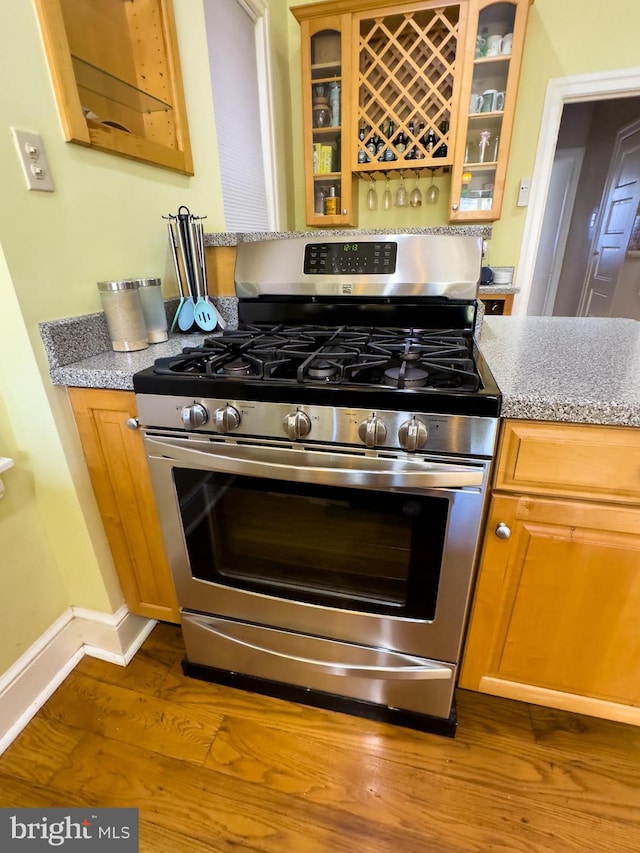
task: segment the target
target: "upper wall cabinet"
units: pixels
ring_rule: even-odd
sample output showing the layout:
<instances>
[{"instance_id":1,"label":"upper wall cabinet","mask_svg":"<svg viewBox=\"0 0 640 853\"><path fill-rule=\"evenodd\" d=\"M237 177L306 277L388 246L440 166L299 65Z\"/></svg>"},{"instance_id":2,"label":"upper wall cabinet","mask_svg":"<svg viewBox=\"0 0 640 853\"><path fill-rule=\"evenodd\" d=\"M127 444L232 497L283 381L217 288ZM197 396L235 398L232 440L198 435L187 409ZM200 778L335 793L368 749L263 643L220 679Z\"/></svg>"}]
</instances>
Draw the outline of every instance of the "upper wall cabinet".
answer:
<instances>
[{"instance_id":1,"label":"upper wall cabinet","mask_svg":"<svg viewBox=\"0 0 640 853\"><path fill-rule=\"evenodd\" d=\"M348 86L352 76L350 68L350 15L333 15L301 20L301 37L305 47L302 54L303 110L305 118L303 125L305 151L311 152L305 163L306 220L309 224L327 226L355 225L357 221L357 208L354 204L353 178L348 153L350 149L351 105Z\"/></svg>"},{"instance_id":2,"label":"upper wall cabinet","mask_svg":"<svg viewBox=\"0 0 640 853\"><path fill-rule=\"evenodd\" d=\"M176 35L172 0L35 0L63 128L67 140L191 175L193 168Z\"/></svg>"},{"instance_id":3,"label":"upper wall cabinet","mask_svg":"<svg viewBox=\"0 0 640 853\"><path fill-rule=\"evenodd\" d=\"M516 100L527 16L531 0L511 0L507 3L490 0L471 0L469 27L471 37L467 45L462 82L462 97L451 186L451 220L458 222L494 221L500 217Z\"/></svg>"},{"instance_id":4,"label":"upper wall cabinet","mask_svg":"<svg viewBox=\"0 0 640 853\"><path fill-rule=\"evenodd\" d=\"M422 169L451 171L451 221L491 221L499 218L527 14L532 0L454 0L445 4L438 0L390 1L380 6L368 0L328 0L291 9L301 25L304 147L307 202L307 224L325 226L357 223L357 195L353 176ZM335 60L324 67L317 57L319 37L334 45ZM322 193L340 189L340 216L336 219L332 200L327 207ZM340 91L340 111L332 110L330 98Z\"/></svg>"}]
</instances>

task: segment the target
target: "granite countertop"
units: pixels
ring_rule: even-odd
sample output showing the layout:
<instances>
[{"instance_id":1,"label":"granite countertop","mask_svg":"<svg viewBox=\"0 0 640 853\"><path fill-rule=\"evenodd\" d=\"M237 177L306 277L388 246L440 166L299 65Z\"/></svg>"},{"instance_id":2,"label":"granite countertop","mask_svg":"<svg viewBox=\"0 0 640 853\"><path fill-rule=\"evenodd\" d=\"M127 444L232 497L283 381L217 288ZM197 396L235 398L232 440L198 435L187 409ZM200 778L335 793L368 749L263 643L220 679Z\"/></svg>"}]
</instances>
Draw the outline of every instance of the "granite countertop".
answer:
<instances>
[{"instance_id":1,"label":"granite countertop","mask_svg":"<svg viewBox=\"0 0 640 853\"><path fill-rule=\"evenodd\" d=\"M123 390L133 390L133 374L153 364L157 358L167 357L181 353L184 347L200 345L205 337L210 337L211 333L170 334L168 341L149 345L146 349L130 352L113 352L104 313L95 313L41 323L39 328L48 360L51 381L55 385ZM237 328L238 321L236 297L214 297L213 301L229 328ZM178 304L177 299L164 301L169 324Z\"/></svg>"},{"instance_id":2,"label":"granite countertop","mask_svg":"<svg viewBox=\"0 0 640 853\"><path fill-rule=\"evenodd\" d=\"M263 232L232 232L204 233L205 246L214 247L236 246L239 242L254 242L262 240L270 240L314 237L314 239L329 238L349 238L366 235L405 234L425 234L445 236L452 235L478 236L490 240L493 228L489 225L474 225L452 226L443 225L419 228L381 229L311 229L304 231Z\"/></svg>"},{"instance_id":3,"label":"granite countertop","mask_svg":"<svg viewBox=\"0 0 640 853\"><path fill-rule=\"evenodd\" d=\"M479 347L503 394L502 417L550 421L640 426L640 321L621 319L493 316L484 318L478 340ZM178 354L184 346L200 344L203 335L171 335L170 340L133 353L115 353L110 348L103 315L89 315L41 324L41 333L49 359L51 380L56 385L132 390L134 373L151 365L156 358ZM218 307L232 326L238 321L234 297L217 299Z\"/></svg>"},{"instance_id":4,"label":"granite countertop","mask_svg":"<svg viewBox=\"0 0 640 853\"><path fill-rule=\"evenodd\" d=\"M479 285L479 295L486 297L491 297L491 295L498 295L515 294L519 292L519 288L512 285L496 285L493 284L489 285Z\"/></svg>"},{"instance_id":5,"label":"granite countertop","mask_svg":"<svg viewBox=\"0 0 640 853\"><path fill-rule=\"evenodd\" d=\"M502 417L563 422L573 422L612 425L640 426L640 322L631 319L491 316L485 318L480 335L479 346L503 395Z\"/></svg>"}]
</instances>

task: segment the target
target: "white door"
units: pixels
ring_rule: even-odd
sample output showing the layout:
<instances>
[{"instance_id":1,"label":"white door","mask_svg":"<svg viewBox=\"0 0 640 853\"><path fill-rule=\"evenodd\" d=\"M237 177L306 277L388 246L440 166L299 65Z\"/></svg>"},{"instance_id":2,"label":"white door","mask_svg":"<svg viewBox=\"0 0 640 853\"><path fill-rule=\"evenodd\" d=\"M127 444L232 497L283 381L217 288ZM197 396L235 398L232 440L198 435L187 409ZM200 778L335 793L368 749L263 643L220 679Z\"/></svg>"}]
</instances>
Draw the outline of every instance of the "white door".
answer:
<instances>
[{"instance_id":1,"label":"white door","mask_svg":"<svg viewBox=\"0 0 640 853\"><path fill-rule=\"evenodd\" d=\"M536 263L531 288L531 295L527 308L527 314L551 316L555 299L579 181L584 155L584 147L567 149L558 149L554 160L542 227Z\"/></svg>"},{"instance_id":2,"label":"white door","mask_svg":"<svg viewBox=\"0 0 640 853\"><path fill-rule=\"evenodd\" d=\"M578 316L609 317L619 273L625 258L626 249L640 199L640 122L635 122L618 134L596 228L596 232L591 249L591 257L578 312Z\"/></svg>"}]
</instances>

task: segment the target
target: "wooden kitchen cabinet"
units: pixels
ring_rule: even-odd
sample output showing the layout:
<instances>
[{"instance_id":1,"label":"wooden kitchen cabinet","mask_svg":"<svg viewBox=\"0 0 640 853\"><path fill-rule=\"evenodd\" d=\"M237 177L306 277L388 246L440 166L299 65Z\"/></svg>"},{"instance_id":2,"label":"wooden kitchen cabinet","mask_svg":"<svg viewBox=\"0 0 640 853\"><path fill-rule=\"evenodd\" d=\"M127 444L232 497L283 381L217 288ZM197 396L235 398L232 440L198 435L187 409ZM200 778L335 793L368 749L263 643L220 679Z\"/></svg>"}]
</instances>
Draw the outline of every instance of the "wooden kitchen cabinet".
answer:
<instances>
[{"instance_id":1,"label":"wooden kitchen cabinet","mask_svg":"<svg viewBox=\"0 0 640 853\"><path fill-rule=\"evenodd\" d=\"M65 138L69 141L191 175L193 168L172 1L168 0L36 0L36 7Z\"/></svg>"},{"instance_id":2,"label":"wooden kitchen cabinet","mask_svg":"<svg viewBox=\"0 0 640 853\"><path fill-rule=\"evenodd\" d=\"M461 0L444 4L435 0L373 4L368 0L328 0L291 9L301 26L304 152L307 224L324 226L356 224L357 189L351 176L382 178L386 172L451 171L451 221L494 221L500 214L527 15L532 0L493 2L486 0ZM326 71L317 67L313 38L328 38L332 32L340 38L340 66L329 70L340 81L342 102L341 123L337 131L316 128L314 118L314 76ZM324 138L337 140L339 172L328 177L340 182L343 212L338 221L321 213L317 190L324 180L318 173L318 145ZM501 43L498 56L475 56L478 39L496 38L511 33L513 37ZM504 93L486 110L470 114L472 91ZM329 77L316 79L329 88ZM478 144L482 133L485 141L481 152Z\"/></svg>"},{"instance_id":3,"label":"wooden kitchen cabinet","mask_svg":"<svg viewBox=\"0 0 640 853\"><path fill-rule=\"evenodd\" d=\"M69 388L68 392L94 491L118 575L128 608L133 613L150 618L179 623L179 610L165 550L140 433L126 427L127 418L136 418L135 395L128 391L77 388Z\"/></svg>"},{"instance_id":4,"label":"wooden kitchen cabinet","mask_svg":"<svg viewBox=\"0 0 640 853\"><path fill-rule=\"evenodd\" d=\"M451 222L491 222L500 218L528 12L532 0L512 0L505 2L490 0L470 0L468 29L469 35L462 64L461 103L451 181Z\"/></svg>"},{"instance_id":5,"label":"wooden kitchen cabinet","mask_svg":"<svg viewBox=\"0 0 640 853\"><path fill-rule=\"evenodd\" d=\"M504 426L460 680L462 687L529 702L640 725L640 631L638 627L640 599L640 431L631 428L507 421Z\"/></svg>"},{"instance_id":6,"label":"wooden kitchen cabinet","mask_svg":"<svg viewBox=\"0 0 640 853\"><path fill-rule=\"evenodd\" d=\"M302 59L303 142L305 153L305 207L307 224L326 227L357 225L357 212L349 152L351 148L347 130L351 125L351 100L347 92L352 75L350 65L351 57L350 15L336 14L323 17L299 17L301 27Z\"/></svg>"}]
</instances>

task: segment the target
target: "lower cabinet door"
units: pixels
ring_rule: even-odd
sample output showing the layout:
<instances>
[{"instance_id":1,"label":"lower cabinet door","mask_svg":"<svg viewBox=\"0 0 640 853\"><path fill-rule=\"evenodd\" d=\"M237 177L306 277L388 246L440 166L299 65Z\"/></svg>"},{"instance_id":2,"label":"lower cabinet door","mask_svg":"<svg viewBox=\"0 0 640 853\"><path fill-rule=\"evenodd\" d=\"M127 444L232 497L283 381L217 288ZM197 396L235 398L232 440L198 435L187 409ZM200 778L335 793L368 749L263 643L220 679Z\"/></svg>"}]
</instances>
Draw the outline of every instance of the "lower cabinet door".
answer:
<instances>
[{"instance_id":1,"label":"lower cabinet door","mask_svg":"<svg viewBox=\"0 0 640 853\"><path fill-rule=\"evenodd\" d=\"M69 388L69 395L94 491L126 603L132 613L163 621L179 622L179 610L165 550L140 433L125 426L127 419L136 417L134 392L93 389Z\"/></svg>"},{"instance_id":2,"label":"lower cabinet door","mask_svg":"<svg viewBox=\"0 0 640 853\"><path fill-rule=\"evenodd\" d=\"M640 566L640 508L553 499L497 496L492 499L459 686L493 694L597 716L640 724Z\"/></svg>"}]
</instances>

